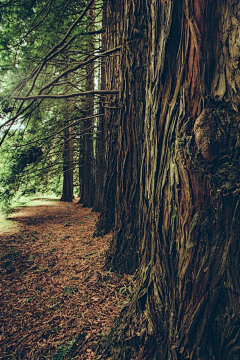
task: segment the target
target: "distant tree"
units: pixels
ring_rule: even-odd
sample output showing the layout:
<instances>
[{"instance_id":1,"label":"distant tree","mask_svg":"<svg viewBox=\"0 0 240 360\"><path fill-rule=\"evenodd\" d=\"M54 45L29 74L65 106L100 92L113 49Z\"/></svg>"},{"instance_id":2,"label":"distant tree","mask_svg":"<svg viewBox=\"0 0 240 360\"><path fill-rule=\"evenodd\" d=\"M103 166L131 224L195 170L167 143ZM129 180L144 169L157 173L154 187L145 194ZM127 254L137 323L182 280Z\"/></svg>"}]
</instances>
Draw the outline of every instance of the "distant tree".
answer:
<instances>
[{"instance_id":1,"label":"distant tree","mask_svg":"<svg viewBox=\"0 0 240 360\"><path fill-rule=\"evenodd\" d=\"M96 236L102 235L113 229L115 224L115 208L116 186L117 167L118 133L118 124L120 108L117 96L109 94L105 96L104 103L104 122L101 136L104 140L104 162L105 166L103 170L104 174L102 176L104 183L103 201L102 204L101 212L95 233ZM105 1L106 23L106 49L118 48L122 42L122 29L120 19L120 11L121 6L118 1L114 2ZM119 52L113 56L105 59L104 75L102 81L103 86L106 86L106 89L119 89L119 74L121 66Z\"/></svg>"},{"instance_id":2,"label":"distant tree","mask_svg":"<svg viewBox=\"0 0 240 360\"><path fill-rule=\"evenodd\" d=\"M106 104L105 103L105 97L101 96L99 99L99 114L103 116L96 119L97 123L96 145L95 168L95 193L93 209L95 211L99 211L102 209L104 192L105 176L106 165L105 152L105 136L106 132L105 127L105 116L104 116ZM106 1L103 1L102 10L102 28L104 31L101 35L101 46L102 52L106 51ZM101 90L107 89L106 88L105 60L105 58L100 58L100 69L99 86Z\"/></svg>"},{"instance_id":3,"label":"distant tree","mask_svg":"<svg viewBox=\"0 0 240 360\"><path fill-rule=\"evenodd\" d=\"M69 120L65 120L65 127L63 135L64 139L63 140L63 186L61 200L62 201L72 202L72 201L74 197L73 190L73 183L74 161L74 132L73 127L67 125Z\"/></svg>"},{"instance_id":4,"label":"distant tree","mask_svg":"<svg viewBox=\"0 0 240 360\"><path fill-rule=\"evenodd\" d=\"M92 207L94 203L95 192L94 159L94 145L93 141L94 127L94 94L86 95L85 104L85 114L88 119L85 119L83 124L82 149L82 159L80 169L81 193L80 202L83 203L83 206ZM86 65L86 69L85 90L94 92L95 84L94 85L95 77L95 65L94 61L93 61ZM95 40L94 35L89 35L86 39L86 52L92 55L95 51ZM94 33L95 13L93 9L89 9L87 14L89 25L88 29Z\"/></svg>"}]
</instances>

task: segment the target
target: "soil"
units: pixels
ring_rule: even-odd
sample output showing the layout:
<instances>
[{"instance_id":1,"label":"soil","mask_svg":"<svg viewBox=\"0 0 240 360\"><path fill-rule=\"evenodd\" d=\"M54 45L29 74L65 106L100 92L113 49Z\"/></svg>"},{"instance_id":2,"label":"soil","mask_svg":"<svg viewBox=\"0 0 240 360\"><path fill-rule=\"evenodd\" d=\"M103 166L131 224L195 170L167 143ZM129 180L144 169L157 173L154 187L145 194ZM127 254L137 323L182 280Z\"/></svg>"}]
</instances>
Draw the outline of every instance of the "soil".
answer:
<instances>
[{"instance_id":1,"label":"soil","mask_svg":"<svg viewBox=\"0 0 240 360\"><path fill-rule=\"evenodd\" d=\"M16 225L0 236L0 359L48 359L52 360L69 359L106 359L104 355L97 354L99 339L108 333L120 311L122 305L126 300L128 289L132 280L130 276L125 276L121 278L104 268L105 254L109 246L111 234L97 238L93 237L98 214L76 203L66 203L58 201L49 201L40 206L22 208L14 213L10 217Z\"/></svg>"}]
</instances>

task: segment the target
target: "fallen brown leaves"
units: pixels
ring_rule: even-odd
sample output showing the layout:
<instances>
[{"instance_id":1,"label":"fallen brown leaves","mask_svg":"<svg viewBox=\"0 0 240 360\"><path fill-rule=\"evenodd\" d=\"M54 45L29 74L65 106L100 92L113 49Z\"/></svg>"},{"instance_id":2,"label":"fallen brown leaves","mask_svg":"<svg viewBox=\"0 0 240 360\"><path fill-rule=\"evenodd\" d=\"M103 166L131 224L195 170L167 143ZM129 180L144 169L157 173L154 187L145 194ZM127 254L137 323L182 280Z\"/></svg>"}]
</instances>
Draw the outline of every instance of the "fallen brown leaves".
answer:
<instances>
[{"instance_id":1,"label":"fallen brown leaves","mask_svg":"<svg viewBox=\"0 0 240 360\"><path fill-rule=\"evenodd\" d=\"M1 278L0 297L0 359L47 359L58 360L67 358L82 359L104 359L103 355L96 355L97 343L100 335L108 332L120 311L120 307L125 298L121 291L128 278L121 279L112 273L104 269L105 253L109 246L111 235L100 238L92 238L98 214L75 203L50 202L45 206L28 207L10 216L19 224L19 230L0 236L0 274Z\"/></svg>"}]
</instances>

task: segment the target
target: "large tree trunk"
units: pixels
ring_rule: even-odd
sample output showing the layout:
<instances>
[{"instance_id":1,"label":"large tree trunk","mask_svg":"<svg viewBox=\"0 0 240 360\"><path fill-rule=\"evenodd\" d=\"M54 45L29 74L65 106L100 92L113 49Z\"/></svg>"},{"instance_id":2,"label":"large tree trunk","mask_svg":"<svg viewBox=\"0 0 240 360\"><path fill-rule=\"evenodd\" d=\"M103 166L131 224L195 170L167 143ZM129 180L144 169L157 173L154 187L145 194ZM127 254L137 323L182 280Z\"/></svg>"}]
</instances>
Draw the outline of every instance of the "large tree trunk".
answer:
<instances>
[{"instance_id":1,"label":"large tree trunk","mask_svg":"<svg viewBox=\"0 0 240 360\"><path fill-rule=\"evenodd\" d=\"M108 231L115 227L115 231L107 259L107 266L119 272L134 272L139 264L139 253L138 220L135 215L138 211L139 203L139 184L142 150L143 123L145 110L145 89L143 85L146 81L146 39L147 29L146 18L144 14L145 3L141 2L135 7L125 3L119 2L107 1L107 19L111 19L107 22L108 47L114 47L120 44L122 48L120 58L107 60L106 84L110 84L112 88L120 87L120 97L118 103L108 100L109 107L106 111L105 121L107 125L106 148L108 163L103 207L98 225L97 235ZM126 14L128 14L130 21L126 21ZM120 108L112 112L116 107Z\"/></svg>"},{"instance_id":2,"label":"large tree trunk","mask_svg":"<svg viewBox=\"0 0 240 360\"><path fill-rule=\"evenodd\" d=\"M143 150L137 150L142 157L141 173L136 173L139 196L138 211L131 212L132 216L124 218L126 206L132 207L127 190L117 189L116 206L118 211L116 227L118 236L123 232L123 244L128 237L125 226L135 228L140 244L140 255L141 265L138 271L138 284L131 302L123 314L116 336L116 344L120 344L118 357L122 359L210 359L240 359L240 288L239 259L240 221L239 186L240 182L239 161L239 120L238 110L240 105L239 58L239 15L240 5L234 0L209 1L201 0L194 2L190 0L175 1L159 0L150 2L138 0L124 1L124 29L135 27L134 12L142 10L148 25L147 78L141 87L145 88L146 100L143 134L139 131L129 133L129 149L133 152L133 145L141 142L143 135ZM135 97L129 98L121 117L119 136L119 158L123 159L125 153L127 166L130 154L123 143L127 137L127 133L139 125L139 118L134 116L129 109L137 109L137 98L145 92L131 81L134 65L126 56L125 61L127 70L122 85L127 84L129 94L136 92ZM132 180L127 179L134 174L121 160L118 164L118 183L128 181L131 190ZM131 114L128 127L120 131L129 114ZM114 252L119 253L118 241ZM128 267L122 263L120 270ZM113 259L119 256L112 254Z\"/></svg>"},{"instance_id":3,"label":"large tree trunk","mask_svg":"<svg viewBox=\"0 0 240 360\"><path fill-rule=\"evenodd\" d=\"M145 1L140 1L135 7L133 3L121 5L121 17L119 18L120 26L123 30L121 38L122 42L122 47L119 77L120 95L119 102L121 106L118 123L118 143L117 166L115 207L115 232L109 253L107 259L108 266L119 272L126 272L133 273L139 265L139 239L138 232L139 224L137 216L139 209L139 184L142 155L143 125L145 110L145 103L146 97L144 84L146 83L147 45L147 24L145 14ZM128 14L129 21L126 21L126 14Z\"/></svg>"}]
</instances>

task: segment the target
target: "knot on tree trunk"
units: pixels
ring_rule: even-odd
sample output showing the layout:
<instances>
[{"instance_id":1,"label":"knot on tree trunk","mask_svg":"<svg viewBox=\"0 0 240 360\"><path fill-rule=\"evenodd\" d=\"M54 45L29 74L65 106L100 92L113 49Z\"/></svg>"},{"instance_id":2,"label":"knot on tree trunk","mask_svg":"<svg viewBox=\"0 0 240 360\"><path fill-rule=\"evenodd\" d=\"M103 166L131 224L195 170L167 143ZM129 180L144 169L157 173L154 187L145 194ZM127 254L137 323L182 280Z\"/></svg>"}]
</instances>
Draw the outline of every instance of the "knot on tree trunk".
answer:
<instances>
[{"instance_id":1,"label":"knot on tree trunk","mask_svg":"<svg viewBox=\"0 0 240 360\"><path fill-rule=\"evenodd\" d=\"M226 124L224 117L219 114L211 108L207 108L209 109L204 109L196 120L193 129L195 138L195 142L197 147L205 161L210 162L214 161L218 156L221 153L226 149L227 143L227 135L224 127Z\"/></svg>"},{"instance_id":2,"label":"knot on tree trunk","mask_svg":"<svg viewBox=\"0 0 240 360\"><path fill-rule=\"evenodd\" d=\"M239 130L240 118L239 114L234 110L230 103L228 103L221 101L223 102L209 102L194 122L193 131L194 137L189 136L189 140L185 135L185 140L190 142L187 147L189 150L189 154L192 160L192 164L200 171L207 175L217 189L224 191L224 193L239 191L240 177L239 167L240 151L240 134ZM193 143L193 138L195 141L195 146L192 147Z\"/></svg>"}]
</instances>

